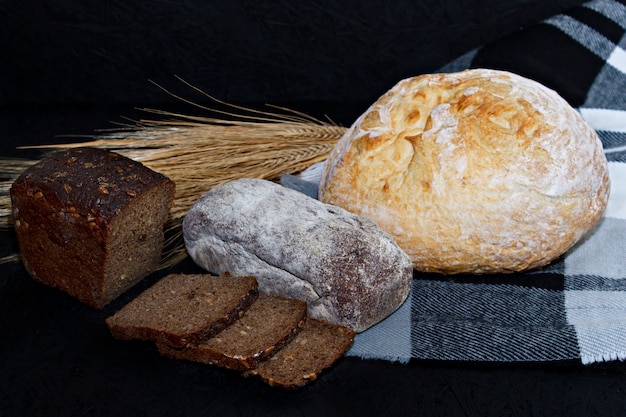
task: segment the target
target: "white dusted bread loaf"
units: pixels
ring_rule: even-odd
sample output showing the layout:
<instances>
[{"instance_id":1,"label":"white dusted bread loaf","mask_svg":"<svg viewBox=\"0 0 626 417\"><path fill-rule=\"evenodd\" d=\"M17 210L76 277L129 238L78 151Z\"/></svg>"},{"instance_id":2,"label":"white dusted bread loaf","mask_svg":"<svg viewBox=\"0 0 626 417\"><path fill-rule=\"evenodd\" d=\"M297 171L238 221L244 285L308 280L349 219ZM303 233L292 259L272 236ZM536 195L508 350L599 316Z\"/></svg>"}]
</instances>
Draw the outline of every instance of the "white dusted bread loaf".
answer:
<instances>
[{"instance_id":1,"label":"white dusted bread loaf","mask_svg":"<svg viewBox=\"0 0 626 417\"><path fill-rule=\"evenodd\" d=\"M410 291L413 269L409 258L397 245L391 237L372 222L339 208L324 204L301 193L266 180L242 179L228 182L209 191L197 200L186 215L183 222L183 235L188 253L197 264L214 274L251 275L257 278L260 293L299 299L308 302L308 313L311 317L349 327L357 332L363 331L388 316L404 302Z\"/></svg>"},{"instance_id":2,"label":"white dusted bread loaf","mask_svg":"<svg viewBox=\"0 0 626 417\"><path fill-rule=\"evenodd\" d=\"M331 152L322 175L319 192L322 201L371 219L391 235L410 257L416 270L445 273L488 273L520 271L546 265L569 249L598 222L606 206L609 192L607 162L597 135L576 111L555 92L538 83L511 73L484 69L477 69L449 74L430 74L402 80L372 105L349 129Z\"/></svg>"}]
</instances>

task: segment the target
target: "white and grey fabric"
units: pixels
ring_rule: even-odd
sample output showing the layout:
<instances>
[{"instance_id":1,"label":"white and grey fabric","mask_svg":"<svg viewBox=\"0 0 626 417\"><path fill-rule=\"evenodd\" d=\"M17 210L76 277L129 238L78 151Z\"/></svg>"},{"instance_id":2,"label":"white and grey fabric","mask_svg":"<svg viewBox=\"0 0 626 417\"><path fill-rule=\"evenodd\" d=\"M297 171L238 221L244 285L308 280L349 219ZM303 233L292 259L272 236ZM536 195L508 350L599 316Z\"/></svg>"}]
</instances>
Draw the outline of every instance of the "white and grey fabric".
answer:
<instances>
[{"instance_id":1,"label":"white and grey fabric","mask_svg":"<svg viewBox=\"0 0 626 417\"><path fill-rule=\"evenodd\" d=\"M626 359L626 2L622 0L594 0L521 30L496 42L471 51L442 68L441 73L473 68L491 68L511 71L538 81L555 90L583 115L600 136L609 164L611 194L606 212L597 227L581 242L557 261L540 271L502 275L465 275L449 276L415 273L410 299L389 318L357 336L349 355L372 359L396 361L425 360L487 362L530 362L579 361L585 364ZM319 181L320 165L309 170L300 178L285 177L282 184L309 192L316 187L306 183Z\"/></svg>"}]
</instances>

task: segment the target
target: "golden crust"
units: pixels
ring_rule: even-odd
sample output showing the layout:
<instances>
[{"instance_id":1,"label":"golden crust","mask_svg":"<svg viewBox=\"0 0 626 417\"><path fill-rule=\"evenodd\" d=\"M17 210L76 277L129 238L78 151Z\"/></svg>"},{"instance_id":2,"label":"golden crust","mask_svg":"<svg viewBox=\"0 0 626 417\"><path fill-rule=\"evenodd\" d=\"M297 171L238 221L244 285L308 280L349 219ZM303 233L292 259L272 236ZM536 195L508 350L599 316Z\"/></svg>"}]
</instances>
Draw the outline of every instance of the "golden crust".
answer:
<instances>
[{"instance_id":1,"label":"golden crust","mask_svg":"<svg viewBox=\"0 0 626 417\"><path fill-rule=\"evenodd\" d=\"M503 71L477 69L450 74L430 74L403 80L372 105L348 130L330 154L320 184L320 199L371 219L393 236L400 247L407 252L418 271L447 273L487 273L520 271L545 265L564 253L583 237L599 220L606 206L609 190L607 162L597 135L574 109L553 91L531 80Z\"/></svg>"}]
</instances>

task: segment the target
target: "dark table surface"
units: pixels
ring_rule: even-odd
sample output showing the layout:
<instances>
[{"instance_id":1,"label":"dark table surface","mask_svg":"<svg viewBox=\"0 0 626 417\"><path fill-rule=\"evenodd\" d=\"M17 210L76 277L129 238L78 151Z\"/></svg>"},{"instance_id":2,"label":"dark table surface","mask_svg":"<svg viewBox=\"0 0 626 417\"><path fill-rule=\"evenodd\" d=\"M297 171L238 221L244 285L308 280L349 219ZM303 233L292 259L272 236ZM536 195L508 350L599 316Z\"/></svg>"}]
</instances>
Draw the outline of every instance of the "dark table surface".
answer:
<instances>
[{"instance_id":1,"label":"dark table surface","mask_svg":"<svg viewBox=\"0 0 626 417\"><path fill-rule=\"evenodd\" d=\"M165 273L201 271L189 259L170 269L156 272L101 311L95 310L58 291L33 282L20 263L0 264L0 416L266 416L404 416L408 415L449 416L526 416L531 415L606 416L626 414L626 364L616 362L584 366L576 363L526 364L487 364L412 362L404 364L345 357L313 383L297 391L286 391L270 387L256 379L242 377L235 373L200 364L164 359L149 343L113 340L103 320ZM111 122L136 113L132 107L35 107L3 108L1 119L3 130L2 155L36 156L32 151L16 151L15 145L69 141L58 134L91 134L94 129L112 127ZM17 248L13 232L5 231L0 234L1 255L15 252Z\"/></svg>"}]
</instances>

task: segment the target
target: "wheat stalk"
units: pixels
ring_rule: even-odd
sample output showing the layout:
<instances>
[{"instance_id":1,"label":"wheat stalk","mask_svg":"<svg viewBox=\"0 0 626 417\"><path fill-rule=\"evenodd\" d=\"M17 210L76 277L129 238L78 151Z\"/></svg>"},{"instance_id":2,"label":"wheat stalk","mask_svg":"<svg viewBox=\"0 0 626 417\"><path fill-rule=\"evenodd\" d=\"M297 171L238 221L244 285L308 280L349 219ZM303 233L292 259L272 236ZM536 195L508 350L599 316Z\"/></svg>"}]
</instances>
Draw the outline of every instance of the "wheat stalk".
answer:
<instances>
[{"instance_id":1,"label":"wheat stalk","mask_svg":"<svg viewBox=\"0 0 626 417\"><path fill-rule=\"evenodd\" d=\"M148 167L167 176L176 183L176 195L167 227L168 238L162 267L170 266L185 258L186 254L181 237L181 224L185 214L198 197L216 186L228 181L240 178L256 178L276 180L285 173L296 173L325 158L346 129L332 122L319 120L302 113L276 106L272 112L262 111L227 104L208 96L219 103L228 105L229 111L211 109L181 98L185 101L210 112L217 113L219 117L192 116L153 109L141 109L146 112L160 116L158 120L139 120L128 126L97 135L84 142L29 147L48 151L87 146L97 147L112 150L144 164ZM0 160L0 172L7 180L0 183L0 227L8 228L12 227L9 187L14 179L38 160L14 159ZM16 260L16 255L7 256L4 261Z\"/></svg>"}]
</instances>

